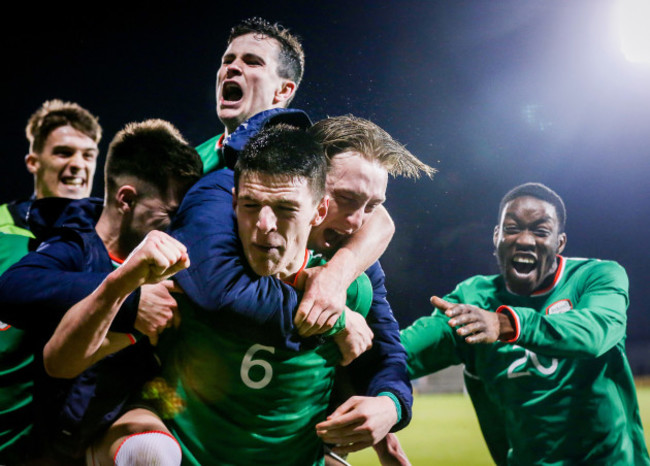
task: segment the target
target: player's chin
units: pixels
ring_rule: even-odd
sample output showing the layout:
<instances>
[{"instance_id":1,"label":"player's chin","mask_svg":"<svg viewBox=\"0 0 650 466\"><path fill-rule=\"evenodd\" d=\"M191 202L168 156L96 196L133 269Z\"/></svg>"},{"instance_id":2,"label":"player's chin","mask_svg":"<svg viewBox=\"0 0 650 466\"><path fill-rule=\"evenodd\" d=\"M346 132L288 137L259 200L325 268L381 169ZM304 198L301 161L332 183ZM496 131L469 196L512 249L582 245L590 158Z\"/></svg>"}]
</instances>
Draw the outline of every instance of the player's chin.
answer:
<instances>
[{"instance_id":1,"label":"player's chin","mask_svg":"<svg viewBox=\"0 0 650 466\"><path fill-rule=\"evenodd\" d=\"M536 275L532 272L525 274L520 273L511 268L507 274L507 283L510 290L519 295L530 295L534 291L537 280L536 279Z\"/></svg>"}]
</instances>

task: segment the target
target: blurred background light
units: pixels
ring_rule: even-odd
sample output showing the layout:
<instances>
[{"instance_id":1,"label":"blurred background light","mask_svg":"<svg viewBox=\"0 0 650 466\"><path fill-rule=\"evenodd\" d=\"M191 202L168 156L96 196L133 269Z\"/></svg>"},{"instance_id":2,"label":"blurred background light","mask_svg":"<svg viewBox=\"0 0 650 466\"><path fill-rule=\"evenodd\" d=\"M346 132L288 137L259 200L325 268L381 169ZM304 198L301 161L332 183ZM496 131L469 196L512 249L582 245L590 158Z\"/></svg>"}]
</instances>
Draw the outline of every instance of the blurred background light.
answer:
<instances>
[{"instance_id":1,"label":"blurred background light","mask_svg":"<svg viewBox=\"0 0 650 466\"><path fill-rule=\"evenodd\" d=\"M650 63L650 0L619 0L616 11L616 15L621 43L621 50L628 61L636 63Z\"/></svg>"}]
</instances>

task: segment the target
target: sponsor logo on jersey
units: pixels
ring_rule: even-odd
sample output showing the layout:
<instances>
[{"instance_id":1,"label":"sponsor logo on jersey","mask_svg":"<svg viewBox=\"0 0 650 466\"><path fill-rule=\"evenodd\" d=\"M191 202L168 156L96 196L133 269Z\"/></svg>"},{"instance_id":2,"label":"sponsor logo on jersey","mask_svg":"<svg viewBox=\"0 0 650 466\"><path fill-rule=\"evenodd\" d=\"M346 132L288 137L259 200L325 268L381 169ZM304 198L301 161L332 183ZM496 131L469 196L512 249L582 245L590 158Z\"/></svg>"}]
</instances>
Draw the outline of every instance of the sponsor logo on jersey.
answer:
<instances>
[{"instance_id":1,"label":"sponsor logo on jersey","mask_svg":"<svg viewBox=\"0 0 650 466\"><path fill-rule=\"evenodd\" d=\"M564 313L572 309L573 307L569 299L564 299L554 303L550 305L546 308L546 314L548 315L559 314Z\"/></svg>"}]
</instances>

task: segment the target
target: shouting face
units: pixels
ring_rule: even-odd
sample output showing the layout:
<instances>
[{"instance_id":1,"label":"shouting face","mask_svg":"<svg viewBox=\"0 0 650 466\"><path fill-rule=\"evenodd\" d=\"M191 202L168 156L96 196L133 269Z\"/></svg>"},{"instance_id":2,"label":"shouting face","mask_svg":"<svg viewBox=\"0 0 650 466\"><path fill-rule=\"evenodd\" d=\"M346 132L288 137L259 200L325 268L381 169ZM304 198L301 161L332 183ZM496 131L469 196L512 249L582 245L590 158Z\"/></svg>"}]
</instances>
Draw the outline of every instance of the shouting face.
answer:
<instances>
[{"instance_id":1,"label":"shouting face","mask_svg":"<svg viewBox=\"0 0 650 466\"><path fill-rule=\"evenodd\" d=\"M531 196L522 196L512 200L504 207L500 223L495 229L494 236L497 257L502 274L510 291L522 295L529 295L545 286L557 269L557 263L556 256L563 251L566 243L566 234L561 232L555 207L549 203Z\"/></svg>"},{"instance_id":2,"label":"shouting face","mask_svg":"<svg viewBox=\"0 0 650 466\"><path fill-rule=\"evenodd\" d=\"M357 152L345 152L332 157L331 164L327 177L326 186L327 194L330 199L328 213L323 223L313 228L310 237L310 247L318 252L330 255L350 236L360 229L376 208L384 202L387 185L388 175L387 170L377 162L365 158Z\"/></svg>"},{"instance_id":3,"label":"shouting face","mask_svg":"<svg viewBox=\"0 0 650 466\"><path fill-rule=\"evenodd\" d=\"M278 75L278 65L280 46L275 39L251 33L237 37L231 41L222 59L222 63L217 75L216 93L218 117L227 128L228 133L232 133L242 122L262 111L284 106L295 90L295 83Z\"/></svg>"}]
</instances>

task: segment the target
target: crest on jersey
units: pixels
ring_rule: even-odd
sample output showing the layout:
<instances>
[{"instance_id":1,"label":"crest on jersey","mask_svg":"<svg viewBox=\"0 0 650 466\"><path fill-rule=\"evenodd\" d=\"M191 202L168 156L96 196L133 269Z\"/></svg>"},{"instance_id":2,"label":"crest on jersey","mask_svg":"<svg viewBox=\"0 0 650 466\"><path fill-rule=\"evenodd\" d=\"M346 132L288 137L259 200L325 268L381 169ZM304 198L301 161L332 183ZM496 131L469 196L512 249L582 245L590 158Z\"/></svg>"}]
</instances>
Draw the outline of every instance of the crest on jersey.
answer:
<instances>
[{"instance_id":1,"label":"crest on jersey","mask_svg":"<svg viewBox=\"0 0 650 466\"><path fill-rule=\"evenodd\" d=\"M549 315L565 313L573 308L571 301L568 299L564 299L554 303L550 305L546 308L546 314Z\"/></svg>"}]
</instances>

